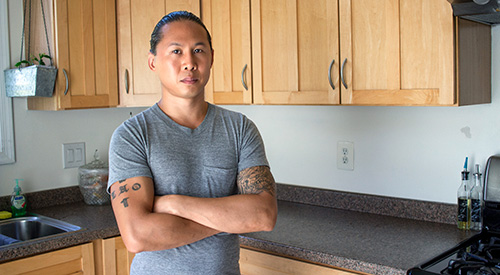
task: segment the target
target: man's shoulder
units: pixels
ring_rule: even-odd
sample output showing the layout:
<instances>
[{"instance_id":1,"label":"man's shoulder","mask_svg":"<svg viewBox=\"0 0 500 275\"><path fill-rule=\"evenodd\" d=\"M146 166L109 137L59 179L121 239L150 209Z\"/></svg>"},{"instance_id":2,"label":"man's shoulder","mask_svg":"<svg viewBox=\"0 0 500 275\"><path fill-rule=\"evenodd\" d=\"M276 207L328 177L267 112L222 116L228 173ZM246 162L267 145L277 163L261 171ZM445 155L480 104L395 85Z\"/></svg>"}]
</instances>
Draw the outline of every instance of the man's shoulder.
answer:
<instances>
[{"instance_id":1,"label":"man's shoulder","mask_svg":"<svg viewBox=\"0 0 500 275\"><path fill-rule=\"evenodd\" d=\"M239 112L227 109L223 107L215 105L210 104L214 110L214 114L215 112L216 116L220 116L226 118L228 118L234 120L242 120L246 119L246 116L243 114Z\"/></svg>"},{"instance_id":2,"label":"man's shoulder","mask_svg":"<svg viewBox=\"0 0 500 275\"><path fill-rule=\"evenodd\" d=\"M121 133L133 131L133 132L138 131L143 131L147 124L148 124L157 119L157 117L155 109L155 105L149 108L148 108L129 118L122 123L116 128L115 133Z\"/></svg>"}]
</instances>

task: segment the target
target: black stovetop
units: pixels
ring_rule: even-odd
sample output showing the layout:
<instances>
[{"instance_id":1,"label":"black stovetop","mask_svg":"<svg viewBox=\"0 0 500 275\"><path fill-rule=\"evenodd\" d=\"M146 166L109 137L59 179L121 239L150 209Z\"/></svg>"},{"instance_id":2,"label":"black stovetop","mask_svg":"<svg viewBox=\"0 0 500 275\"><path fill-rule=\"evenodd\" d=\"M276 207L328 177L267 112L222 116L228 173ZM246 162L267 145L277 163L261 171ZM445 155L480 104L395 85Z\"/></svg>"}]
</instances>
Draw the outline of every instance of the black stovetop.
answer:
<instances>
[{"instance_id":1,"label":"black stovetop","mask_svg":"<svg viewBox=\"0 0 500 275\"><path fill-rule=\"evenodd\" d=\"M477 234L438 256L412 269L408 270L407 275L439 274L450 275L454 274L465 275L487 275L491 274L496 275L500 275L500 234L496 233L491 233L484 230Z\"/></svg>"}]
</instances>

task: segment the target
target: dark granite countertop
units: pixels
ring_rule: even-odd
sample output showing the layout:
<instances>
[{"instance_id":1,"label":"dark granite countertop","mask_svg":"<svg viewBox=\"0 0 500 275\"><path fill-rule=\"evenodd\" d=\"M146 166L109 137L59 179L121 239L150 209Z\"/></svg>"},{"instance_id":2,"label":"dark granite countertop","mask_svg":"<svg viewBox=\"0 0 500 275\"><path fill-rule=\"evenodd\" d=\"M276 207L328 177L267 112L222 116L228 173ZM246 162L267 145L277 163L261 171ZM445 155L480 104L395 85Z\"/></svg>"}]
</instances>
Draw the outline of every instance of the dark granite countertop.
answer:
<instances>
[{"instance_id":1,"label":"dark granite countertop","mask_svg":"<svg viewBox=\"0 0 500 275\"><path fill-rule=\"evenodd\" d=\"M423 221L309 205L293 202L279 201L279 214L277 224L274 231L246 234L240 237L242 245L304 260L375 274L404 274L406 270L453 246L470 234L456 229L455 225ZM76 202L67 204L36 209L34 213L65 221L84 228L83 230L54 237L47 237L39 240L5 246L0 248L0 262L16 259L101 239L120 235L110 206L89 206L82 202Z\"/></svg>"},{"instance_id":2,"label":"dark granite countertop","mask_svg":"<svg viewBox=\"0 0 500 275\"><path fill-rule=\"evenodd\" d=\"M431 258L454 246L475 233L458 230L455 225L395 217L309 205L284 201L280 201L277 225L272 232L262 232L246 234L241 237L241 244L262 250L315 262L373 274L389 275L394 274L405 274L406 270Z\"/></svg>"}]
</instances>

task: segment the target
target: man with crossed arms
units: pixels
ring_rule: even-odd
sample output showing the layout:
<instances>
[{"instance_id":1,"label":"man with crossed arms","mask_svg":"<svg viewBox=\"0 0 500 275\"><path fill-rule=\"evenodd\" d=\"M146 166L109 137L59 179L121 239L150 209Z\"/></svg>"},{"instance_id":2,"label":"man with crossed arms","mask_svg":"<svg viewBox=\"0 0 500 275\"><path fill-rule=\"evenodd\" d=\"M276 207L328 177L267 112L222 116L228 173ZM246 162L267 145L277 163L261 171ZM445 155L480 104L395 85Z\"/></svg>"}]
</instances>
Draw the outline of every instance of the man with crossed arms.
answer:
<instances>
[{"instance_id":1,"label":"man with crossed arms","mask_svg":"<svg viewBox=\"0 0 500 275\"><path fill-rule=\"evenodd\" d=\"M108 186L115 215L120 232L127 249L136 254L131 267L131 274L239 274L239 240L237 234L260 231L271 231L276 223L277 211L275 184L266 156L262 139L254 123L243 115L205 102L204 89L209 79L213 56L210 34L198 17L188 12L175 12L167 15L158 23L153 32L148 60L149 68L160 78L162 97L158 103L125 122L116 129L111 140L109 154L110 170Z\"/></svg>"}]
</instances>

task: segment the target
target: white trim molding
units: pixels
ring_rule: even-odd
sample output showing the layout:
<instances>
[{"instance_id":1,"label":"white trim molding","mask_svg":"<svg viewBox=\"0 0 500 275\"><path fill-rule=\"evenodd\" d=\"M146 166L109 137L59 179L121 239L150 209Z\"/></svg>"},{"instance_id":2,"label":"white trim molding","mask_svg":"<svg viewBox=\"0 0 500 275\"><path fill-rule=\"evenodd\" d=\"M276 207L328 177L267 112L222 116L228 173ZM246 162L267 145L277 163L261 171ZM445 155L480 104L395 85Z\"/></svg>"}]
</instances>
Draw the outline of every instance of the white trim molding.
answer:
<instances>
[{"instance_id":1,"label":"white trim molding","mask_svg":"<svg viewBox=\"0 0 500 275\"><path fill-rule=\"evenodd\" d=\"M4 70L10 67L9 47L8 12L7 0L0 0L0 67L1 71L0 76L0 164L10 164L15 162L14 128L13 121L12 99L7 97L6 94L5 87Z\"/></svg>"}]
</instances>

